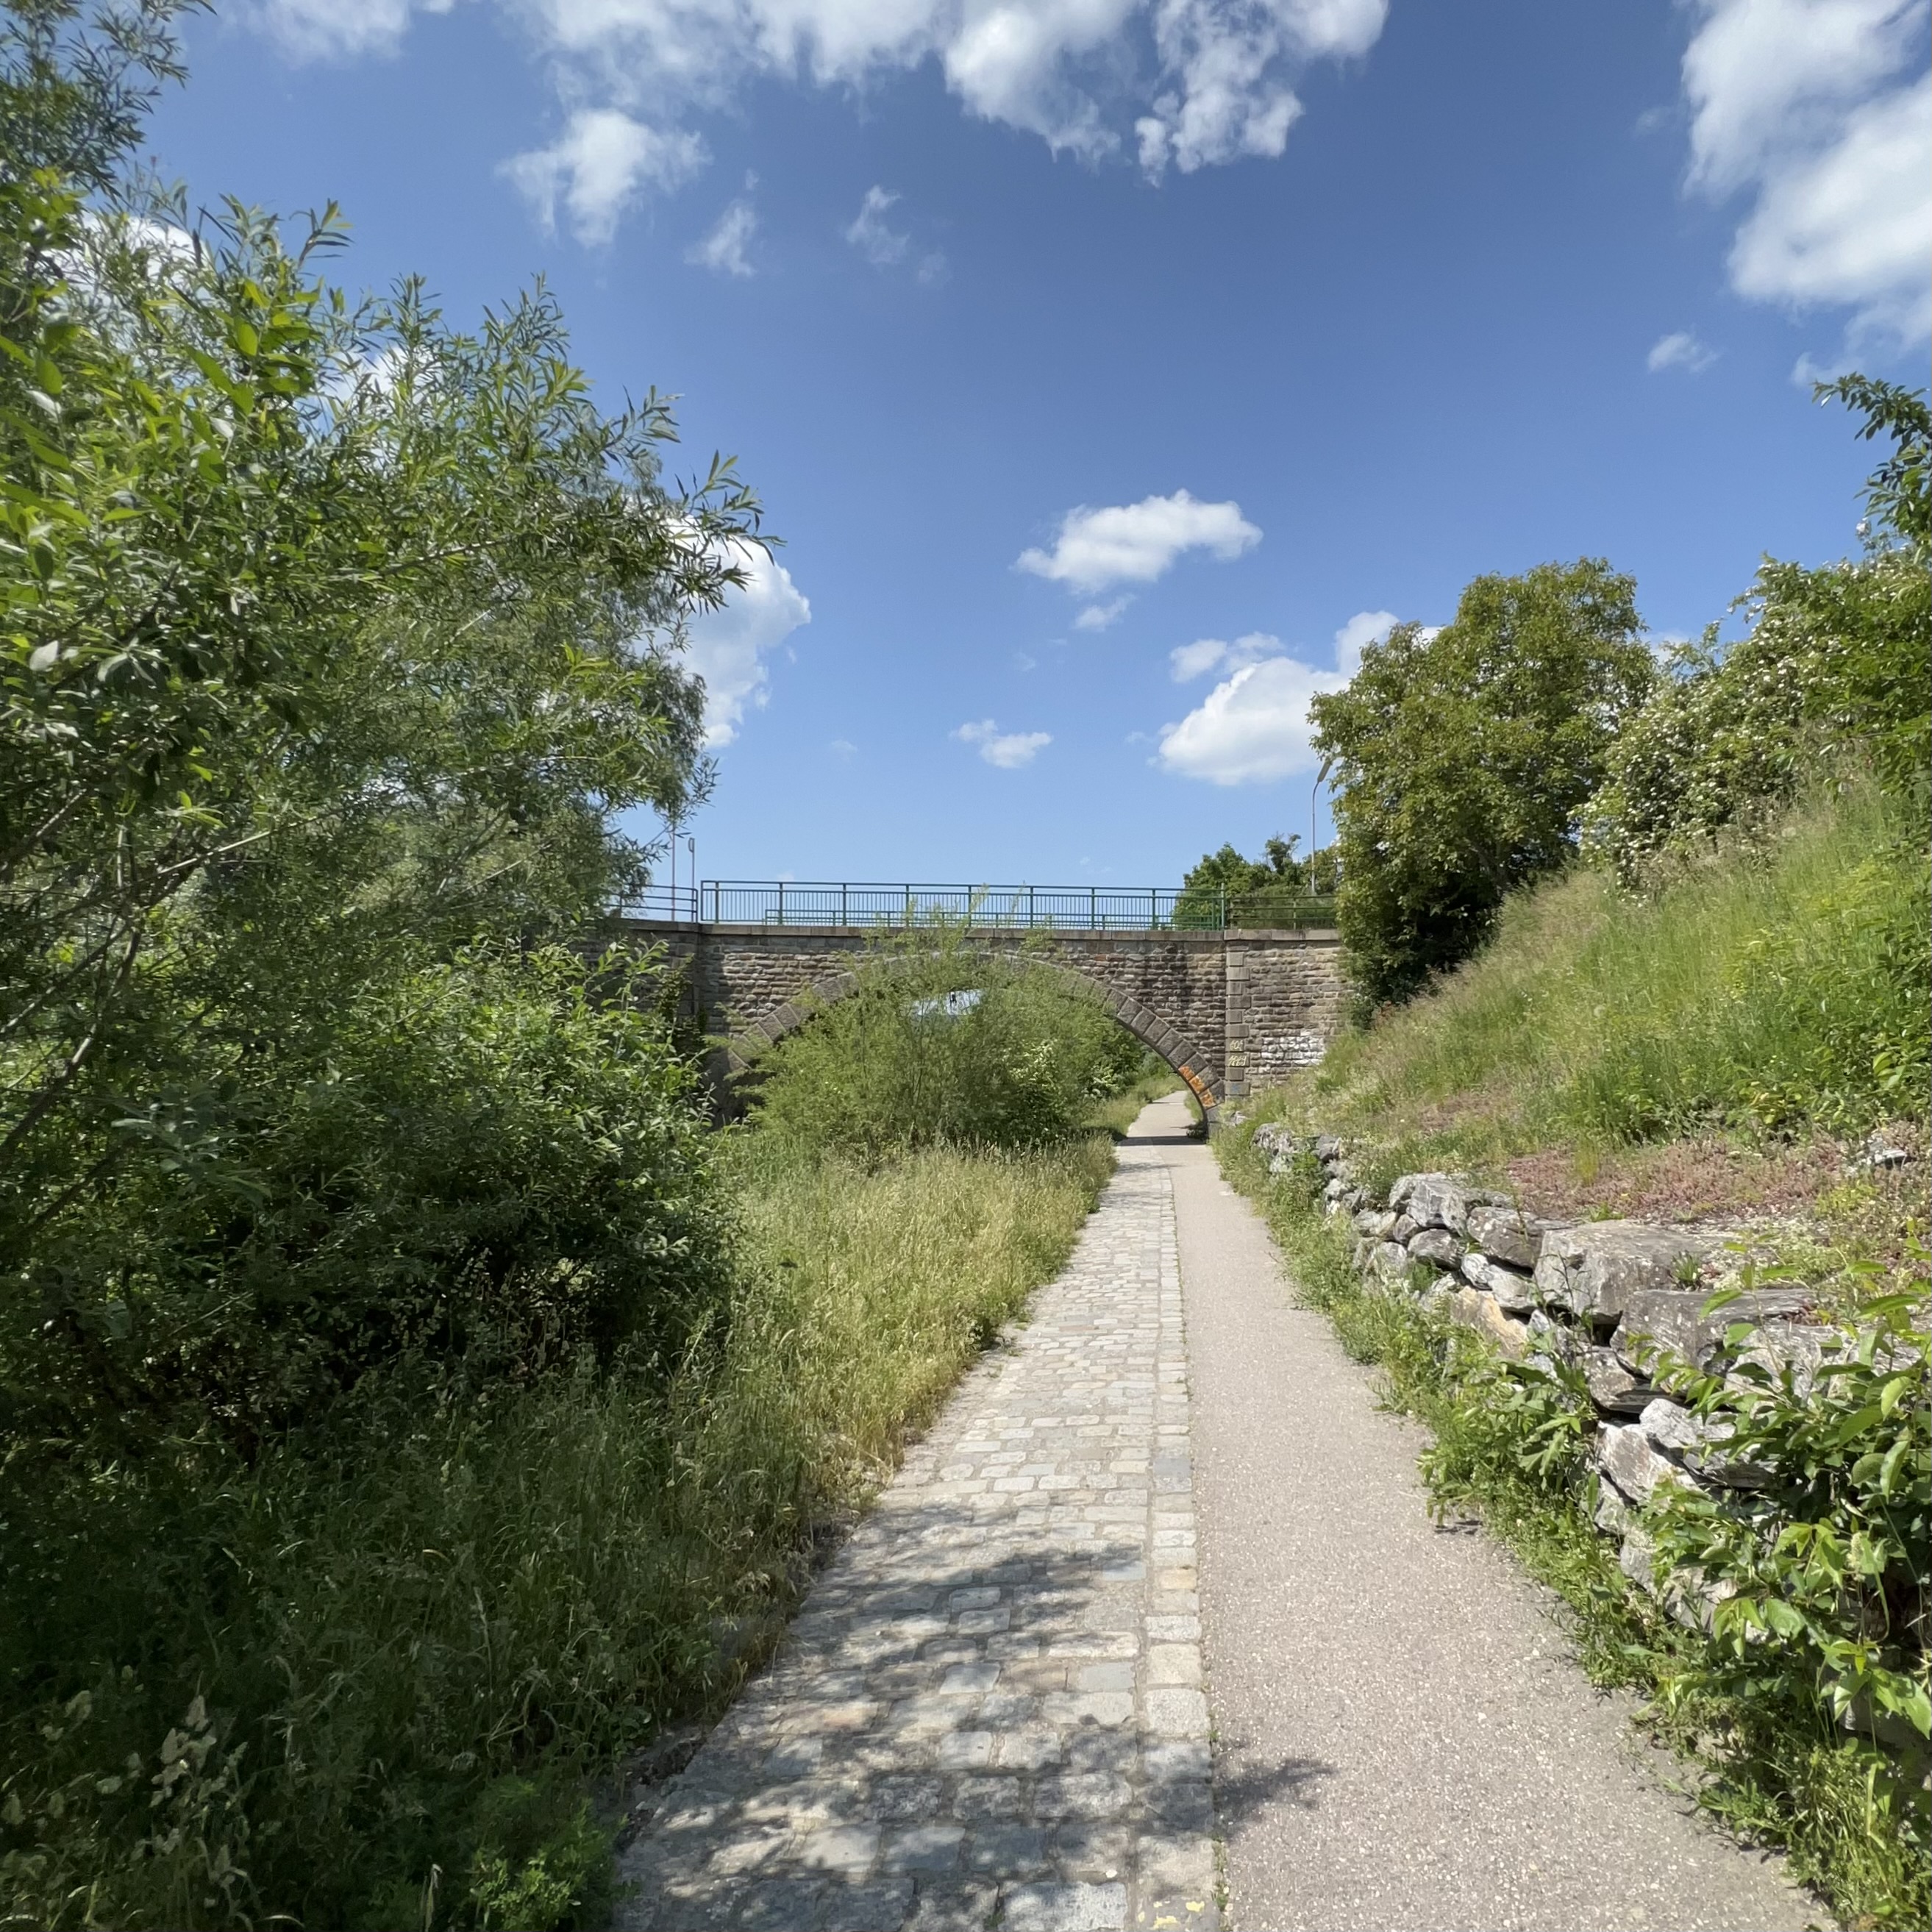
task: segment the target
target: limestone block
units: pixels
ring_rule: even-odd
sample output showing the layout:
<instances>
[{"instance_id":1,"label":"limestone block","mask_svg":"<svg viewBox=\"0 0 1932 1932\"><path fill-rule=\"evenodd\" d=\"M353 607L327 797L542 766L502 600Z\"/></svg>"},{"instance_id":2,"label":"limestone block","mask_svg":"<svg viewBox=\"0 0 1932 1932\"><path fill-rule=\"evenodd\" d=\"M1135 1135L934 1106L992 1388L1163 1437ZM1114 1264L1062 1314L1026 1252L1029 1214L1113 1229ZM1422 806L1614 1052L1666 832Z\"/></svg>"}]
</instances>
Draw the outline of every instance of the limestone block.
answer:
<instances>
[{"instance_id":1,"label":"limestone block","mask_svg":"<svg viewBox=\"0 0 1932 1932\"><path fill-rule=\"evenodd\" d=\"M1412 1257L1430 1262L1444 1269L1454 1270L1459 1266L1463 1252L1463 1243L1445 1227L1431 1226L1424 1228L1412 1237L1406 1244L1407 1251Z\"/></svg>"},{"instance_id":2,"label":"limestone block","mask_svg":"<svg viewBox=\"0 0 1932 1932\"><path fill-rule=\"evenodd\" d=\"M1481 1202L1472 1206L1467 1216L1467 1232L1471 1240L1494 1259L1526 1271L1534 1269L1543 1235L1550 1230L1550 1223L1523 1214L1511 1205Z\"/></svg>"},{"instance_id":3,"label":"limestone block","mask_svg":"<svg viewBox=\"0 0 1932 1932\"><path fill-rule=\"evenodd\" d=\"M1640 1424L1624 1425L1606 1424L1599 1431L1596 1452L1597 1466L1612 1481L1627 1500L1641 1504L1648 1502L1661 1483L1683 1483L1687 1480L1678 1466L1658 1450Z\"/></svg>"},{"instance_id":4,"label":"limestone block","mask_svg":"<svg viewBox=\"0 0 1932 1932\"><path fill-rule=\"evenodd\" d=\"M1751 1290L1707 1315L1710 1294L1702 1290L1654 1288L1640 1290L1628 1298L1614 1345L1620 1357L1633 1366L1640 1366L1647 1351L1667 1350L1696 1366L1708 1366L1724 1348L1727 1328L1739 1322L1754 1327L1804 1311L1811 1305L1814 1297L1804 1288Z\"/></svg>"},{"instance_id":5,"label":"limestone block","mask_svg":"<svg viewBox=\"0 0 1932 1932\"><path fill-rule=\"evenodd\" d=\"M1478 1205L1502 1204L1508 1198L1450 1177L1427 1175L1418 1177L1403 1206L1419 1226L1440 1227L1459 1234L1466 1231L1470 1210Z\"/></svg>"},{"instance_id":6,"label":"limestone block","mask_svg":"<svg viewBox=\"0 0 1932 1932\"><path fill-rule=\"evenodd\" d=\"M1668 1291L1677 1285L1683 1264L1702 1262L1719 1246L1718 1236L1624 1220L1610 1220L1546 1233L1539 1246L1538 1280L1548 1294L1605 1330L1613 1326L1624 1312L1632 1295L1644 1291ZM1562 1289L1556 1288L1555 1270L1544 1268L1552 1260L1562 1264Z\"/></svg>"},{"instance_id":7,"label":"limestone block","mask_svg":"<svg viewBox=\"0 0 1932 1932\"><path fill-rule=\"evenodd\" d=\"M1369 1256L1367 1271L1388 1284L1406 1283L1410 1258L1406 1247L1391 1240L1377 1244Z\"/></svg>"},{"instance_id":8,"label":"limestone block","mask_svg":"<svg viewBox=\"0 0 1932 1932\"><path fill-rule=\"evenodd\" d=\"M1473 1250L1460 1257L1462 1274L1472 1285L1492 1294L1506 1313L1527 1316L1537 1306L1538 1294L1532 1278L1514 1268L1502 1265L1479 1250Z\"/></svg>"},{"instance_id":9,"label":"limestone block","mask_svg":"<svg viewBox=\"0 0 1932 1932\"><path fill-rule=\"evenodd\" d=\"M1698 1448L1702 1439L1696 1419L1686 1407L1661 1396L1646 1405L1639 1417L1640 1425L1652 1445L1674 1457L1681 1457L1684 1451Z\"/></svg>"},{"instance_id":10,"label":"limestone block","mask_svg":"<svg viewBox=\"0 0 1932 1932\"><path fill-rule=\"evenodd\" d=\"M1415 1187L1425 1181L1450 1181L1454 1178L1447 1173L1432 1172L1400 1176L1391 1186L1388 1197L1388 1206L1400 1211L1405 1208Z\"/></svg>"},{"instance_id":11,"label":"limestone block","mask_svg":"<svg viewBox=\"0 0 1932 1932\"><path fill-rule=\"evenodd\" d=\"M1579 1362L1593 1402L1599 1409L1616 1414L1639 1415L1660 1393L1646 1380L1629 1369L1610 1348L1588 1346L1582 1351Z\"/></svg>"}]
</instances>

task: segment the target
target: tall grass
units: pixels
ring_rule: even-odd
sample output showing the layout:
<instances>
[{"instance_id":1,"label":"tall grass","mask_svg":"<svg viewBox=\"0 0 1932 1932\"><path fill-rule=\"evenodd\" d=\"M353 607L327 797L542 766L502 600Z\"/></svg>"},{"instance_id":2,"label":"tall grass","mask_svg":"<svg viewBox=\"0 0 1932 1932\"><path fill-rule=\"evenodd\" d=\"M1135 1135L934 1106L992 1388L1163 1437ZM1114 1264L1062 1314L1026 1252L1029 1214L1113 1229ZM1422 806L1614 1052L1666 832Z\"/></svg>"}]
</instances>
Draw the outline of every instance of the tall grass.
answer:
<instances>
[{"instance_id":1,"label":"tall grass","mask_svg":"<svg viewBox=\"0 0 1932 1932\"><path fill-rule=\"evenodd\" d=\"M1856 789L1816 799L1790 818L1767 853L1721 857L1641 898L1622 892L1607 873L1586 870L1506 902L1497 936L1482 955L1425 995L1340 1041L1300 1092L1327 1126L1371 1129L1384 1140L1426 1132L1477 1160L1563 1140L1616 1144L1715 1128L1760 1134L1809 1125L1842 1131L1925 1109L1928 1095L1928 981L1932 973L1926 857L1878 794Z\"/></svg>"},{"instance_id":2,"label":"tall grass","mask_svg":"<svg viewBox=\"0 0 1932 1932\"><path fill-rule=\"evenodd\" d=\"M716 1709L783 1622L814 1530L862 1504L974 1354L1064 1260L1112 1164L1098 1136L1021 1156L928 1150L878 1168L780 1151L752 1136L727 1150L741 1204L738 1284L730 1314L670 1380L592 1369L442 1405L393 1382L370 1390L329 1430L290 1435L259 1459L106 1479L81 1518L13 1526L71 1554L58 1602L22 1604L0 1587L0 1652L9 1674L0 1924L184 1927L290 1920L309 1925L550 1927L601 1923L609 1842L583 1799L584 1779L663 1723Z\"/></svg>"}]
</instances>

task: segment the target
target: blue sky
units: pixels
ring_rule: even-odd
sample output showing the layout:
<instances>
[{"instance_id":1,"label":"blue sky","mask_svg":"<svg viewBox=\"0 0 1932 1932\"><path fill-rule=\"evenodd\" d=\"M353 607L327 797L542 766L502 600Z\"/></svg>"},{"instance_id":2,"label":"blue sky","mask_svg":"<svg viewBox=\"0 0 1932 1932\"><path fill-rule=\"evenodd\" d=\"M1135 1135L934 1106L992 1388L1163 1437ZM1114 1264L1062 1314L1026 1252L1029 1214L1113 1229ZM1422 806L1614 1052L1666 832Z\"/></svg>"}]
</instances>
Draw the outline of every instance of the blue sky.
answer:
<instances>
[{"instance_id":1,"label":"blue sky","mask_svg":"<svg viewBox=\"0 0 1932 1932\"><path fill-rule=\"evenodd\" d=\"M1470 577L1588 553L1632 573L1655 632L1694 634L1746 586L1761 552L1818 562L1849 550L1868 449L1809 400L1808 374L1852 365L1923 383L1932 297L1932 107L1925 0L262 0L190 23L190 84L157 113L151 145L200 202L227 195L286 211L340 201L356 237L338 273L370 287L418 271L458 320L545 276L601 394L675 391L688 469L732 452L784 545L734 609L698 627L720 771L716 796L690 827L706 876L1170 883L1208 848L1310 830L1306 697L1345 676L1351 647L1396 617L1442 622Z\"/></svg>"}]
</instances>

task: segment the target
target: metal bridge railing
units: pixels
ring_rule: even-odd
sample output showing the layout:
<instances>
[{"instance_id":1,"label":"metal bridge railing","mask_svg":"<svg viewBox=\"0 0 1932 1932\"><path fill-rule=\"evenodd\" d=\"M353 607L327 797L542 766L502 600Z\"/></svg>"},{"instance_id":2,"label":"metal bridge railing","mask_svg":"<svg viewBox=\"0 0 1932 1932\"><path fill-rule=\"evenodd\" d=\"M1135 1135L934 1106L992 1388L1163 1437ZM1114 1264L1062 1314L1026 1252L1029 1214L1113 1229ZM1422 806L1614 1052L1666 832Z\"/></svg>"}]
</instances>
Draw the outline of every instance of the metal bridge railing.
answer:
<instances>
[{"instance_id":1,"label":"metal bridge railing","mask_svg":"<svg viewBox=\"0 0 1932 1932\"><path fill-rule=\"evenodd\" d=\"M1333 898L1271 890L1232 895L1213 889L1094 886L1065 886L781 881L703 880L694 888L650 887L622 908L629 915L646 919L781 926L894 928L942 924L986 928L1085 931L1219 930L1239 927L1294 929L1333 924Z\"/></svg>"}]
</instances>

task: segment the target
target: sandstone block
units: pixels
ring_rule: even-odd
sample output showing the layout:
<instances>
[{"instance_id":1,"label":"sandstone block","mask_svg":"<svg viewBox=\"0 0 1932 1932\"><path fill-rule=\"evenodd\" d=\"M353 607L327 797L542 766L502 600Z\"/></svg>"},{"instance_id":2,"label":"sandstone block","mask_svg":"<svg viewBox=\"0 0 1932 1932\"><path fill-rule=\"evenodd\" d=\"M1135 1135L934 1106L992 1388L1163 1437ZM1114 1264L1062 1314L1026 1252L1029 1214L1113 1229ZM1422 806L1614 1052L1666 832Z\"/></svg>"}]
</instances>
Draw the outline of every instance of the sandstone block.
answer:
<instances>
[{"instance_id":1,"label":"sandstone block","mask_svg":"<svg viewBox=\"0 0 1932 1932\"><path fill-rule=\"evenodd\" d=\"M1528 1354L1527 1325L1504 1314L1492 1297L1472 1288L1462 1288L1450 1293L1444 1305L1449 1318L1478 1331L1512 1359L1521 1359Z\"/></svg>"}]
</instances>

